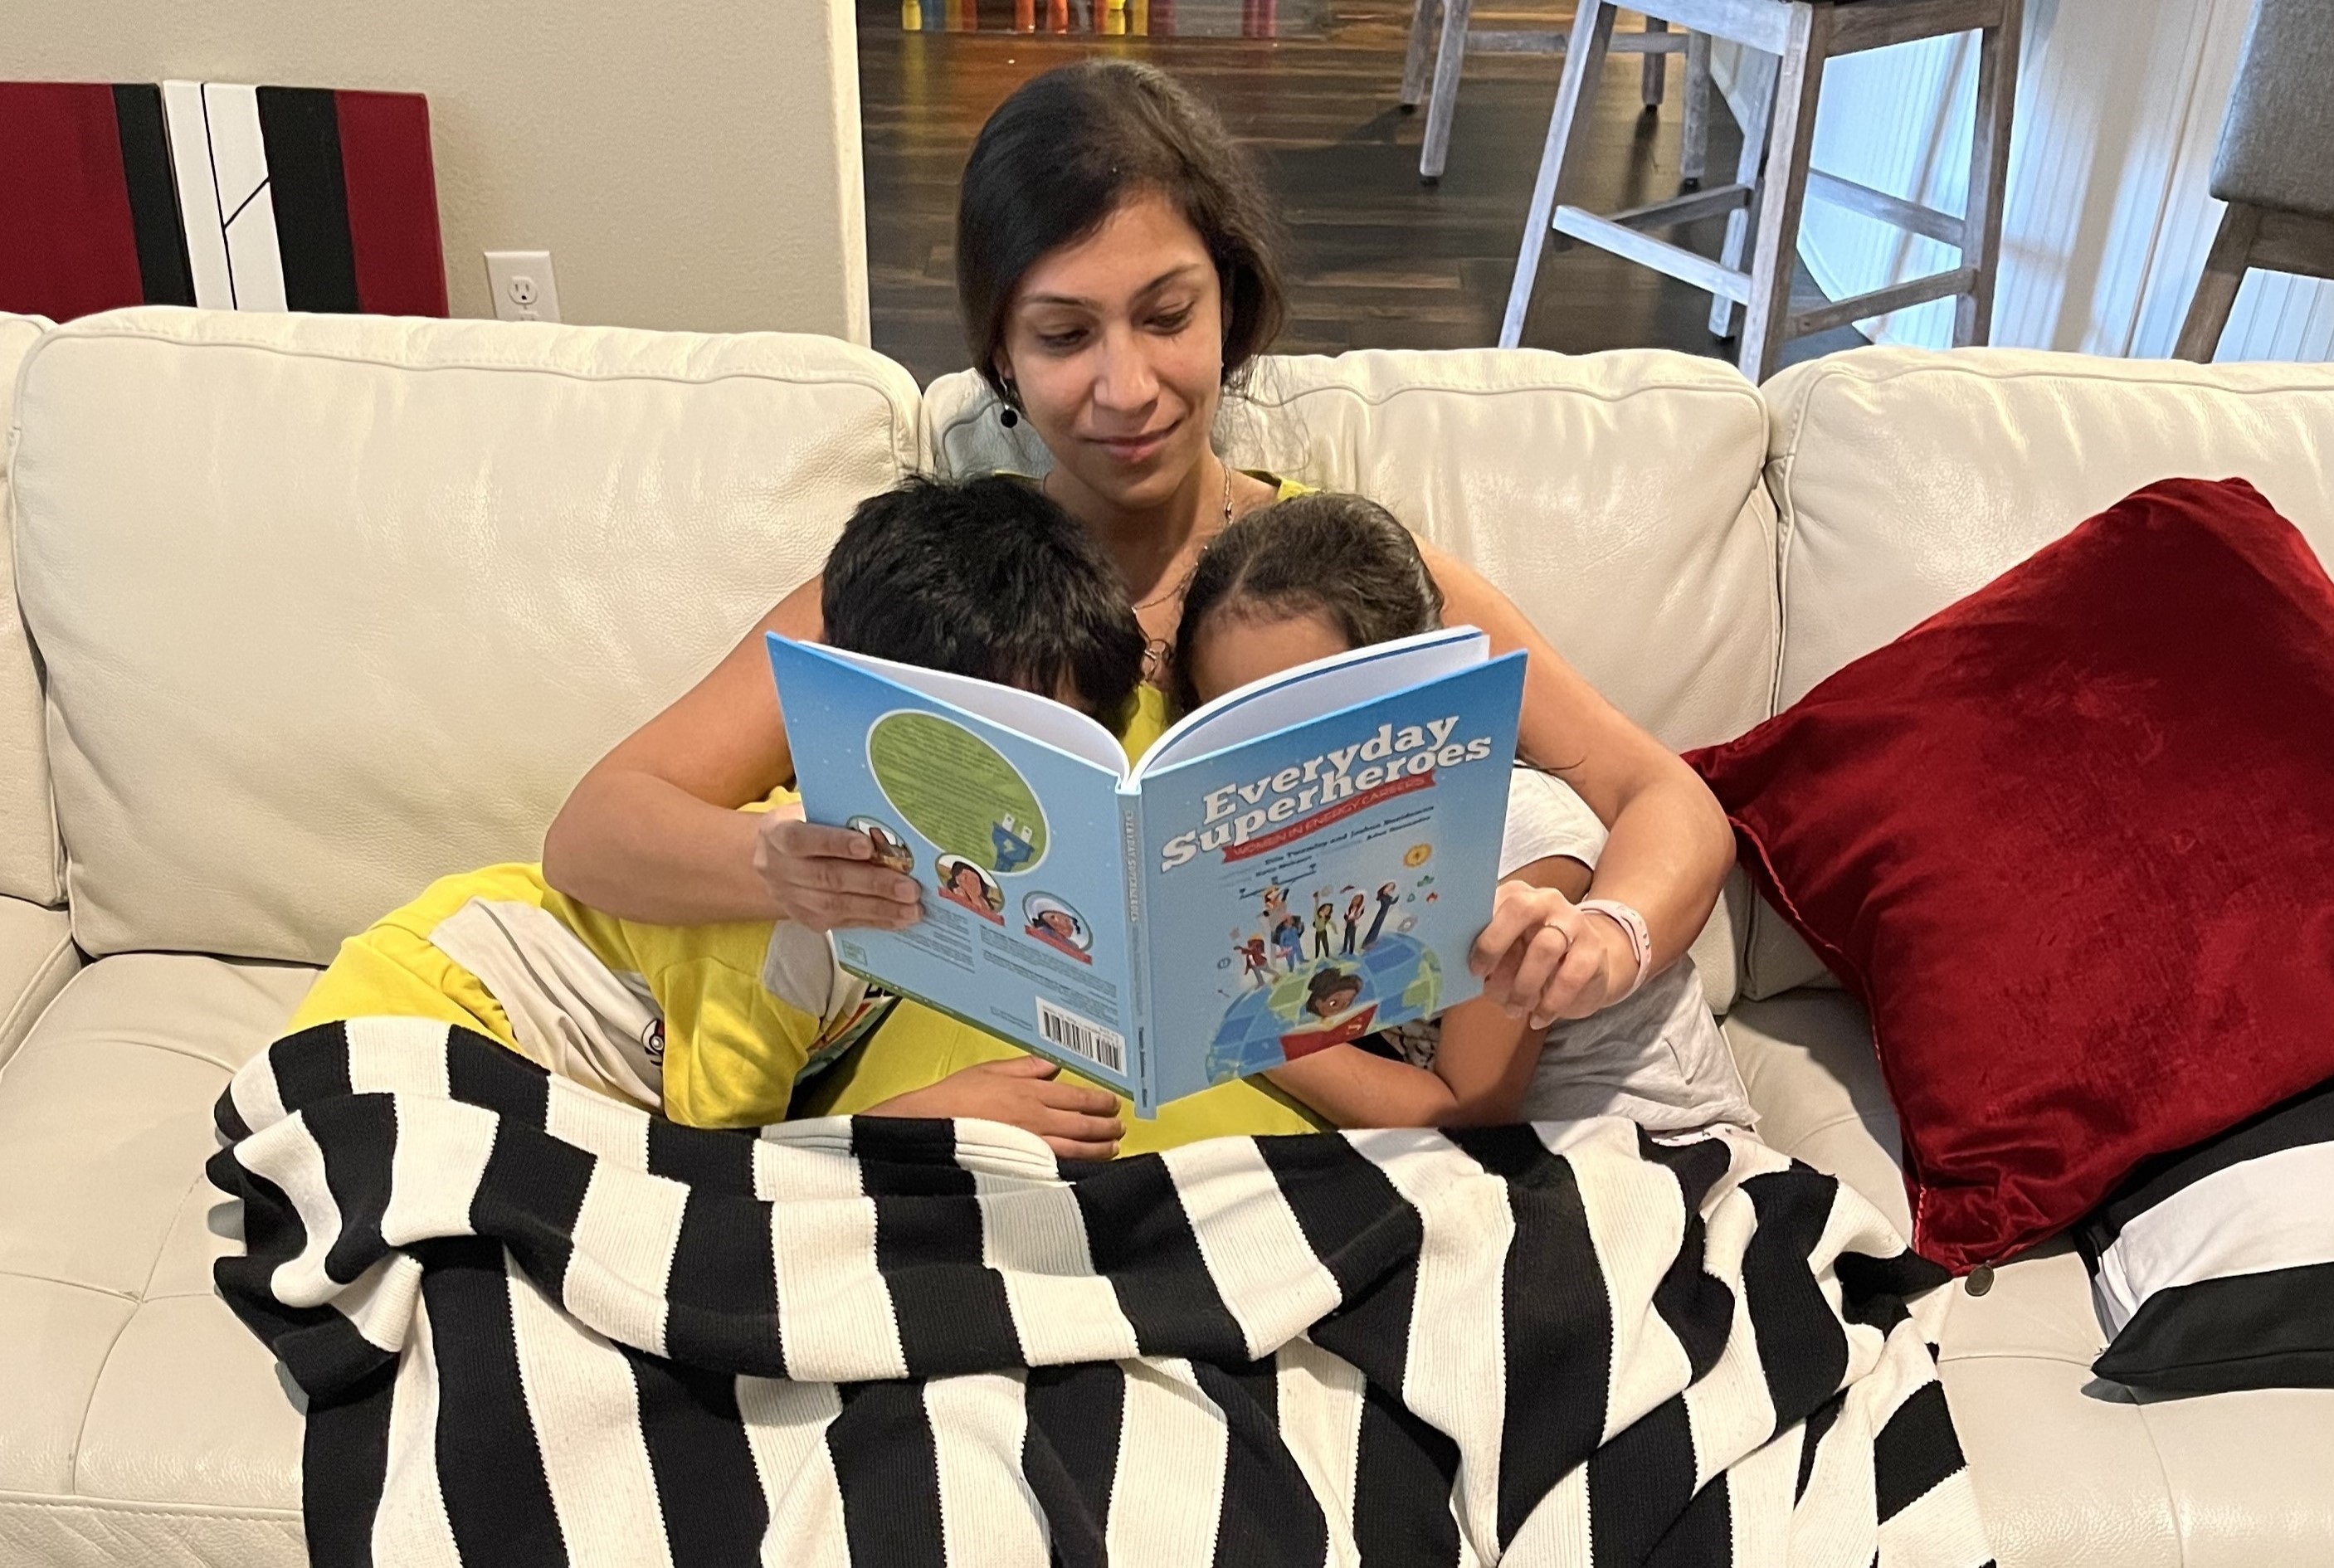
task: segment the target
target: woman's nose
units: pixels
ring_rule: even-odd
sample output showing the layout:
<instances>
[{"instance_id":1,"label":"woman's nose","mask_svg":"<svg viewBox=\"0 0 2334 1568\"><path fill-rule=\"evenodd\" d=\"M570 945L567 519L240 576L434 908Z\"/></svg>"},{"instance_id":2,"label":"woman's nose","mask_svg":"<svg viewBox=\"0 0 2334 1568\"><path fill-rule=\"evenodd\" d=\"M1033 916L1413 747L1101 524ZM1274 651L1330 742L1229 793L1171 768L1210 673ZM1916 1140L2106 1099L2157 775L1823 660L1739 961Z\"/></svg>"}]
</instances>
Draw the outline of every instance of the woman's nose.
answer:
<instances>
[{"instance_id":1,"label":"woman's nose","mask_svg":"<svg viewBox=\"0 0 2334 1568\"><path fill-rule=\"evenodd\" d=\"M1135 411L1147 407L1157 396L1159 381L1143 342L1137 334L1121 330L1104 333L1095 392L1097 404L1116 411Z\"/></svg>"}]
</instances>

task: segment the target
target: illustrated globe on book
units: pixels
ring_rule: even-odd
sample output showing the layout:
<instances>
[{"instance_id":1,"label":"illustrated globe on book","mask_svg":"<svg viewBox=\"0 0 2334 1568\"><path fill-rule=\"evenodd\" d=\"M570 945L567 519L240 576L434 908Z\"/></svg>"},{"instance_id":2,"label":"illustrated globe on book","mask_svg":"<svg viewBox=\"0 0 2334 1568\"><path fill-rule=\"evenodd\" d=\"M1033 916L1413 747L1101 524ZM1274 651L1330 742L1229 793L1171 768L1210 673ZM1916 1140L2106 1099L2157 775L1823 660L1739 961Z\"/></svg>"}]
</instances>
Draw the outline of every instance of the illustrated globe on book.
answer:
<instances>
[{"instance_id":1,"label":"illustrated globe on book","mask_svg":"<svg viewBox=\"0 0 2334 1568\"><path fill-rule=\"evenodd\" d=\"M1431 1015L1439 1006L1442 985L1441 964L1433 951L1408 937L1388 933L1360 954L1307 960L1288 972L1277 974L1270 986L1247 991L1228 1007L1210 1050L1210 1079L1249 1075L1334 1044L1346 1044L1384 1027ZM1323 1018L1307 1010L1316 995L1316 976L1333 973L1351 977L1355 986L1322 982L1333 1000L1353 989L1351 1002Z\"/></svg>"}]
</instances>

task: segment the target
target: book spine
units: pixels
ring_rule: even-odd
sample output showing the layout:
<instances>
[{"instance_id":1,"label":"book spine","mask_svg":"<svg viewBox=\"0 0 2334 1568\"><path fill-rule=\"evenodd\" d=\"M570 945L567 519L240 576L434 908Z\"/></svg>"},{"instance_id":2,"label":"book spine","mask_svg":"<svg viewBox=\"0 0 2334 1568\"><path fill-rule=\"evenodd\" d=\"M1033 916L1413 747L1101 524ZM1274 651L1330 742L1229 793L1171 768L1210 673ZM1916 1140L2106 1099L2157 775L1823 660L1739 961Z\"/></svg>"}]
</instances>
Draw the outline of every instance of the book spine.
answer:
<instances>
[{"instance_id":1,"label":"book spine","mask_svg":"<svg viewBox=\"0 0 2334 1568\"><path fill-rule=\"evenodd\" d=\"M1129 994L1128 1015L1133 1054L1134 1099L1138 1114L1148 1117L1156 1109L1156 1085L1151 1050L1149 936L1143 921L1143 852L1139 793L1122 788L1119 793L1122 867L1125 890Z\"/></svg>"}]
</instances>

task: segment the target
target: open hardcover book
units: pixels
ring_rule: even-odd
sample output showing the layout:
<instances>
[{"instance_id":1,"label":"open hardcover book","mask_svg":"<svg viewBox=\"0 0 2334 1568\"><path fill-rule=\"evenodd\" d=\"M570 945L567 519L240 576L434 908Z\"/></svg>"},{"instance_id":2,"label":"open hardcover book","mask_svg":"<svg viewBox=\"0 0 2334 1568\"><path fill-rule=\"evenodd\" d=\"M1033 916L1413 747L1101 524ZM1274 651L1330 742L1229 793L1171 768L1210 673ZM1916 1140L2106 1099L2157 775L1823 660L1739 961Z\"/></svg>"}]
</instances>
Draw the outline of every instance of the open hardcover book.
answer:
<instances>
[{"instance_id":1,"label":"open hardcover book","mask_svg":"<svg viewBox=\"0 0 2334 1568\"><path fill-rule=\"evenodd\" d=\"M923 893L922 919L905 930L838 929L834 949L846 969L1055 1060L1127 1095L1145 1117L1162 1103L1390 1025L1427 1018L1480 992L1466 958L1492 907L1524 674L1523 654L1492 659L1480 631L1452 628L1297 667L1220 697L1178 723L1132 768L1110 731L1071 708L1023 691L770 636L767 642L808 819L867 832L881 860L916 880Z\"/></svg>"}]
</instances>

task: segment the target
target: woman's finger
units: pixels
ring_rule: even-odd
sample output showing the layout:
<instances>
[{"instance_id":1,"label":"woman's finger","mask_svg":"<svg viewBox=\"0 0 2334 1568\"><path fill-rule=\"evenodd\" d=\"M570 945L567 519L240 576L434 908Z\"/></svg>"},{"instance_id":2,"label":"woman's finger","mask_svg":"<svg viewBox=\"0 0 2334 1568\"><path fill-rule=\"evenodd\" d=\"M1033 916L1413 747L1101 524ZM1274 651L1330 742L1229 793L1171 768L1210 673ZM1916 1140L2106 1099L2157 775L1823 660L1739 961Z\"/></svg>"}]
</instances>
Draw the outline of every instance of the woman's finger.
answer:
<instances>
[{"instance_id":1,"label":"woman's finger","mask_svg":"<svg viewBox=\"0 0 2334 1568\"><path fill-rule=\"evenodd\" d=\"M852 829L813 823L794 817L774 816L767 818L761 832L782 853L789 857L823 858L849 861L871 861L873 857L873 846L865 834Z\"/></svg>"},{"instance_id":2,"label":"woman's finger","mask_svg":"<svg viewBox=\"0 0 2334 1568\"><path fill-rule=\"evenodd\" d=\"M1547 1010L1544 995L1578 939L1576 932L1558 920L1550 920L1531 934L1505 991L1507 1011L1514 1017L1536 1016Z\"/></svg>"},{"instance_id":3,"label":"woman's finger","mask_svg":"<svg viewBox=\"0 0 2334 1568\"><path fill-rule=\"evenodd\" d=\"M1047 1086L1040 1097L1045 1103L1056 1110L1114 1118L1117 1111L1117 1098L1106 1092L1071 1082L1056 1082Z\"/></svg>"},{"instance_id":4,"label":"woman's finger","mask_svg":"<svg viewBox=\"0 0 2334 1568\"><path fill-rule=\"evenodd\" d=\"M1566 955L1548 983L1543 986L1532 1009L1533 1026L1546 1028L1558 1019L1587 1017L1602 1006L1606 999L1605 957L1596 938L1583 931L1575 949Z\"/></svg>"},{"instance_id":5,"label":"woman's finger","mask_svg":"<svg viewBox=\"0 0 2334 1568\"><path fill-rule=\"evenodd\" d=\"M893 900L860 896L825 894L785 896L779 898L784 917L808 929L823 932L844 928L896 928L913 922L920 912L912 906L904 906Z\"/></svg>"},{"instance_id":6,"label":"woman's finger","mask_svg":"<svg viewBox=\"0 0 2334 1568\"><path fill-rule=\"evenodd\" d=\"M1479 975L1490 976L1534 927L1542 924L1558 907L1568 907L1558 891L1535 889L1522 883L1508 882L1499 885L1492 916L1477 940L1471 954L1470 966Z\"/></svg>"},{"instance_id":7,"label":"woman's finger","mask_svg":"<svg viewBox=\"0 0 2334 1568\"><path fill-rule=\"evenodd\" d=\"M1046 1137L1043 1140L1058 1159L1099 1162L1114 1159L1119 1149L1116 1140L1089 1141Z\"/></svg>"}]
</instances>

